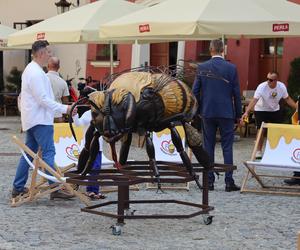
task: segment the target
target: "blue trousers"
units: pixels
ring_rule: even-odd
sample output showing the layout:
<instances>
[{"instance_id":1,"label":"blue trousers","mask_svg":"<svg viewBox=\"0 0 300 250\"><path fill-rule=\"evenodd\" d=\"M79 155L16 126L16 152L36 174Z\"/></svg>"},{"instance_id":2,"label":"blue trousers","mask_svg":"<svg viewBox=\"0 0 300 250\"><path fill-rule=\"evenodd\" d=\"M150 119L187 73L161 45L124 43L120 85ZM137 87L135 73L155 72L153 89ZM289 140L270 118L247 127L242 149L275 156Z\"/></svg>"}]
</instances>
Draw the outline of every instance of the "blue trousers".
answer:
<instances>
[{"instance_id":1,"label":"blue trousers","mask_svg":"<svg viewBox=\"0 0 300 250\"><path fill-rule=\"evenodd\" d=\"M37 125L26 131L26 136L25 143L35 154L40 146L42 153L42 158L50 167L54 167L54 163L55 151L53 135L54 131L52 125ZM28 178L29 169L29 165L23 156L20 159L17 169L15 178L13 184L14 188L18 191L23 191ZM32 158L28 155L27 156L32 162ZM49 181L49 185L54 182Z\"/></svg>"},{"instance_id":2,"label":"blue trousers","mask_svg":"<svg viewBox=\"0 0 300 250\"><path fill-rule=\"evenodd\" d=\"M234 119L218 118L202 118L203 128L203 143L204 149L208 152L211 162L214 163L215 161L214 156L215 152L216 136L217 129L219 129L221 137L221 145L223 153L224 164L233 164L233 152L234 130ZM233 171L227 171L225 174L225 183L230 184L234 183L233 176L232 178ZM215 177L213 172L209 172L209 183L214 183Z\"/></svg>"},{"instance_id":3,"label":"blue trousers","mask_svg":"<svg viewBox=\"0 0 300 250\"><path fill-rule=\"evenodd\" d=\"M93 164L92 169L93 170L99 170L101 169L102 161L102 151L99 151ZM94 185L96 186L87 186L86 191L89 192L93 192L97 194L99 193L99 185ZM92 172L90 175L96 175L96 174Z\"/></svg>"}]
</instances>

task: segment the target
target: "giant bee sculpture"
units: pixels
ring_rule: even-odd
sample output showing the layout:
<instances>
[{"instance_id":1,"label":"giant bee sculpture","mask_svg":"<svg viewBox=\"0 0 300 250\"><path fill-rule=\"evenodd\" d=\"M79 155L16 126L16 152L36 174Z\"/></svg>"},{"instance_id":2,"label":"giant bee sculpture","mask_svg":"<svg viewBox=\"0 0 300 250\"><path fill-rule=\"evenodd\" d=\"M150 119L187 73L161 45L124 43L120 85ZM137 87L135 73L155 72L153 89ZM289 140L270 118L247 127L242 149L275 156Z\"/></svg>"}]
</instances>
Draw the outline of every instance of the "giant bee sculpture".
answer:
<instances>
[{"instance_id":1,"label":"giant bee sculpture","mask_svg":"<svg viewBox=\"0 0 300 250\"><path fill-rule=\"evenodd\" d=\"M198 178L193 169L190 159L185 151L179 134L174 125L182 125L185 131L188 144L199 163L206 168L210 167L209 155L202 149L199 131L189 124L195 115L197 108L197 102L190 89L186 84L177 78L172 76L173 73L147 68L143 70L134 70L120 74L112 78L107 89L102 91L97 91L86 88L86 93L88 101L91 105L92 113L92 120L86 134L86 139L85 146L80 154L78 162L78 173L85 175L89 173L91 169L99 148L98 139L101 135L110 144L113 161L118 169L127 162L128 155L132 139L132 133L137 133L140 135L145 135L146 147L147 153L149 157L149 163L160 189L160 174L156 164L154 146L150 135L153 131L157 132L166 128L170 128L172 141L183 162L189 173L194 179L199 187L201 188ZM114 144L121 139L121 146L118 160Z\"/></svg>"}]
</instances>

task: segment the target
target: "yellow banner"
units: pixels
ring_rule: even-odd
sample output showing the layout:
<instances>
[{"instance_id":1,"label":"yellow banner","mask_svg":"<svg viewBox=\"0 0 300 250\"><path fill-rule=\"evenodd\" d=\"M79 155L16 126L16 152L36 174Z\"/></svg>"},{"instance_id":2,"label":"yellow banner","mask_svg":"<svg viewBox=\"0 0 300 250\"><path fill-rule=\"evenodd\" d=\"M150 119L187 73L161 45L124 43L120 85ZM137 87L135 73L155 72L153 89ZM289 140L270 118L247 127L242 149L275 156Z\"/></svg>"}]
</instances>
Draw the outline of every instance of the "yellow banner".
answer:
<instances>
[{"instance_id":1,"label":"yellow banner","mask_svg":"<svg viewBox=\"0 0 300 250\"><path fill-rule=\"evenodd\" d=\"M275 124L269 123L267 126L268 130L268 134L267 137L270 144L271 149L272 149L276 148L278 144L281 137L283 137L285 141L286 144L290 144L292 140L292 139L296 139L300 140L300 126L298 125L284 124Z\"/></svg>"},{"instance_id":2,"label":"yellow banner","mask_svg":"<svg viewBox=\"0 0 300 250\"><path fill-rule=\"evenodd\" d=\"M72 134L68 123L54 123L54 142L57 143L58 143L60 138L64 138L68 137L71 138L72 136ZM74 125L73 126L78 143L80 146L81 141L83 138L83 129L82 127L78 127Z\"/></svg>"}]
</instances>

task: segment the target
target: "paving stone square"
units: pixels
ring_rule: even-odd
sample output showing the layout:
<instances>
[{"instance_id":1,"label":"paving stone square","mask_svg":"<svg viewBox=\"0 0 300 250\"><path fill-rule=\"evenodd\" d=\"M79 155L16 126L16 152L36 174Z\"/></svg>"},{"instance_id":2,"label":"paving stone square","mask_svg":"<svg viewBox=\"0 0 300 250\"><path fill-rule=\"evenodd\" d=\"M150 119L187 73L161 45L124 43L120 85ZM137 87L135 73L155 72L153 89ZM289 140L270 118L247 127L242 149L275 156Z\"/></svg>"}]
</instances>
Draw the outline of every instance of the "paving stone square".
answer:
<instances>
[{"instance_id":1,"label":"paving stone square","mask_svg":"<svg viewBox=\"0 0 300 250\"><path fill-rule=\"evenodd\" d=\"M224 188L224 175L215 181L215 190L209 193L209 203L216 208L210 213L215 216L211 225L204 225L202 216L181 220L126 220L120 236L113 236L110 227L116 223L115 219L99 216L79 211L84 206L76 199L69 201L52 201L47 197L28 203L16 208L10 208L9 200L16 168L19 158L19 151L10 139L14 134L23 139L25 135L20 133L20 117L0 117L0 184L0 250L23 249L70 249L74 250L89 249L171 249L215 249L219 250L248 249L296 249L297 233L300 229L300 197L267 195L243 194L236 192L225 193ZM132 191L129 196L133 199L176 199L194 202L201 201L201 194L194 183L190 183L190 191L173 191L167 190L164 194L156 193L156 190L146 190L144 185L140 185L140 191ZM249 159L254 145L254 137L249 138L242 138L234 144L234 161L238 168L234 175L237 185L241 183L246 170L242 163ZM154 207L147 205L137 205L138 211L147 212L167 211L172 213L180 211L189 213L189 207L165 206ZM145 150L132 147L129 158L139 160L146 160ZM222 162L222 156L220 146L218 142L216 156L217 162ZM117 199L117 194L113 192L107 194L106 200L112 200ZM270 180L271 182L283 182L280 180Z\"/></svg>"}]
</instances>

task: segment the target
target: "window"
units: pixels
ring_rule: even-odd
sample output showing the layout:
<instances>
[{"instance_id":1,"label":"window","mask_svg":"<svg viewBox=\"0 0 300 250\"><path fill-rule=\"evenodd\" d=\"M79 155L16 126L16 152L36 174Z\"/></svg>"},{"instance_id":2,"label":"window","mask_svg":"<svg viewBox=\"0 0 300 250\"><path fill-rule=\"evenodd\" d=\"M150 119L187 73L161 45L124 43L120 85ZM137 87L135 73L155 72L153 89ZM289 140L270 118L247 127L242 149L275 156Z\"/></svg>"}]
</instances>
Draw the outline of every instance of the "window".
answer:
<instances>
[{"instance_id":1,"label":"window","mask_svg":"<svg viewBox=\"0 0 300 250\"><path fill-rule=\"evenodd\" d=\"M22 30L23 29L31 26L44 20L41 19L39 20L28 20L25 22L14 22L13 27L18 30Z\"/></svg>"},{"instance_id":2,"label":"window","mask_svg":"<svg viewBox=\"0 0 300 250\"><path fill-rule=\"evenodd\" d=\"M108 44L99 44L98 46L97 44L96 60L99 61L110 61L110 45ZM113 45L113 60L116 61L117 59L117 45Z\"/></svg>"},{"instance_id":3,"label":"window","mask_svg":"<svg viewBox=\"0 0 300 250\"><path fill-rule=\"evenodd\" d=\"M267 55L273 55L282 56L283 52L283 39L281 38L277 38L279 39L263 39L262 54Z\"/></svg>"},{"instance_id":4,"label":"window","mask_svg":"<svg viewBox=\"0 0 300 250\"><path fill-rule=\"evenodd\" d=\"M197 44L197 55L198 53L196 60L200 62L206 61L207 60L211 58L209 49L210 41L206 41L202 40L204 41L198 41Z\"/></svg>"}]
</instances>

